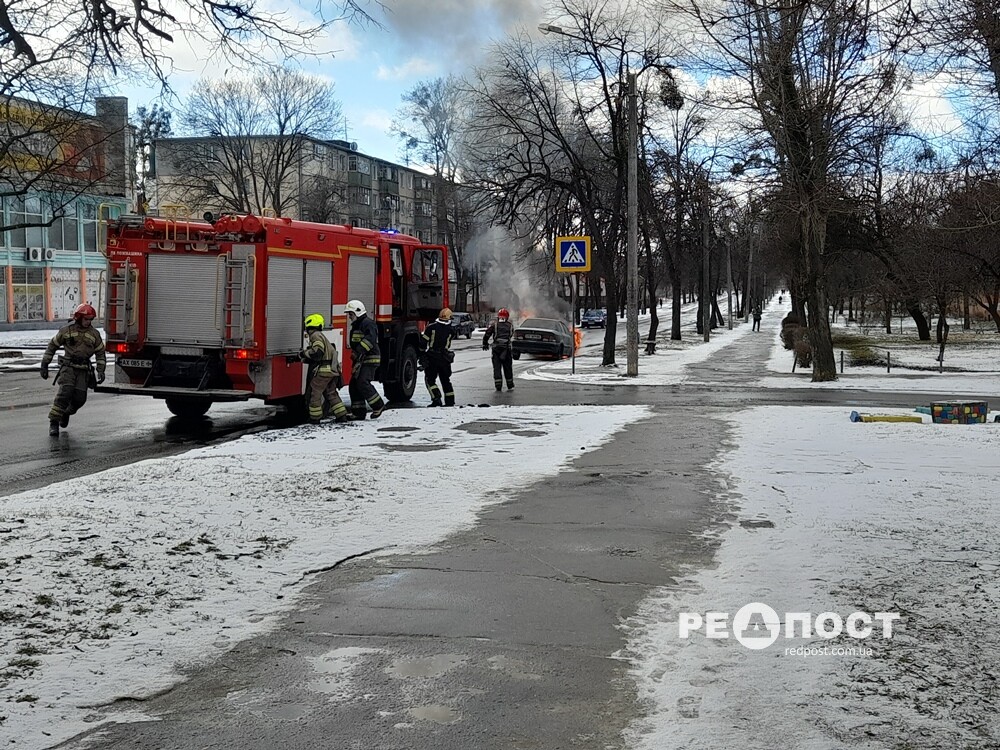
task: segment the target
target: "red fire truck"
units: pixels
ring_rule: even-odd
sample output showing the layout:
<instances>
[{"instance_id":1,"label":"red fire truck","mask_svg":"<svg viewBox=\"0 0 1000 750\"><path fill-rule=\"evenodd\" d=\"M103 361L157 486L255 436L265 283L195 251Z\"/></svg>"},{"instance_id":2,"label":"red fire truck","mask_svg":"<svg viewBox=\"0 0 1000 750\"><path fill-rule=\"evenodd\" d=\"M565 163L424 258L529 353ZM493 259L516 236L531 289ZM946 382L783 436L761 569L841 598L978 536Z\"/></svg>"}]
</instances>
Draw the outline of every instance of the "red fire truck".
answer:
<instances>
[{"instance_id":1,"label":"red fire truck","mask_svg":"<svg viewBox=\"0 0 1000 750\"><path fill-rule=\"evenodd\" d=\"M98 391L147 395L165 400L167 408L178 416L193 417L205 414L213 402L258 399L294 407L302 404L308 368L296 356L303 346L303 319L307 314L322 313L330 330L325 331L342 356L345 383L351 370L345 302L360 299L379 327L382 364L379 375L389 402L409 401L416 387L418 334L447 304L447 251L443 246L427 245L410 235L252 215L226 215L213 222L127 215L109 221L106 244L108 267L104 298L108 350L116 355L115 382L100 386Z\"/></svg>"}]
</instances>

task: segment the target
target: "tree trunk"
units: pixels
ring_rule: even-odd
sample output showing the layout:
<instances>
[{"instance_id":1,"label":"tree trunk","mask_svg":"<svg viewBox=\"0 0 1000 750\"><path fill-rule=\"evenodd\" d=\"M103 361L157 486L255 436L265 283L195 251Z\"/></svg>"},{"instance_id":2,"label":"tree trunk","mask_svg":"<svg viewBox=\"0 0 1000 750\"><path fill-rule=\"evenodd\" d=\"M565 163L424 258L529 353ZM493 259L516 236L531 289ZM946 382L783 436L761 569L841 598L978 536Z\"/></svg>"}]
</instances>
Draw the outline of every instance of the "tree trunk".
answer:
<instances>
[{"instance_id":1,"label":"tree trunk","mask_svg":"<svg viewBox=\"0 0 1000 750\"><path fill-rule=\"evenodd\" d=\"M672 278L671 318L671 340L679 341L682 339L681 330L682 287L679 275Z\"/></svg>"},{"instance_id":2,"label":"tree trunk","mask_svg":"<svg viewBox=\"0 0 1000 750\"><path fill-rule=\"evenodd\" d=\"M891 322L892 310L891 301L886 297L884 300L884 316L885 334L891 334L892 332Z\"/></svg>"},{"instance_id":3,"label":"tree trunk","mask_svg":"<svg viewBox=\"0 0 1000 750\"><path fill-rule=\"evenodd\" d=\"M963 330L971 330L971 320L970 297L969 293L966 289L963 293Z\"/></svg>"},{"instance_id":4,"label":"tree trunk","mask_svg":"<svg viewBox=\"0 0 1000 750\"><path fill-rule=\"evenodd\" d=\"M607 308L609 313L607 317L606 323L602 357L602 366L615 365L615 340L618 317L613 313L618 309L617 288L614 283L606 283L606 291L608 306Z\"/></svg>"},{"instance_id":5,"label":"tree trunk","mask_svg":"<svg viewBox=\"0 0 1000 750\"><path fill-rule=\"evenodd\" d=\"M825 287L825 270L823 264L823 253L828 217L815 204L809 203L801 207L800 218L803 244L802 251L805 262L804 281L807 311L809 318L810 341L812 349L813 382L833 381L838 378L828 314L828 304Z\"/></svg>"},{"instance_id":6,"label":"tree trunk","mask_svg":"<svg viewBox=\"0 0 1000 750\"><path fill-rule=\"evenodd\" d=\"M919 306L919 302L914 299L907 299L905 303L907 310L917 327L919 340L924 341L929 341L931 337L930 330L930 326L927 319Z\"/></svg>"}]
</instances>

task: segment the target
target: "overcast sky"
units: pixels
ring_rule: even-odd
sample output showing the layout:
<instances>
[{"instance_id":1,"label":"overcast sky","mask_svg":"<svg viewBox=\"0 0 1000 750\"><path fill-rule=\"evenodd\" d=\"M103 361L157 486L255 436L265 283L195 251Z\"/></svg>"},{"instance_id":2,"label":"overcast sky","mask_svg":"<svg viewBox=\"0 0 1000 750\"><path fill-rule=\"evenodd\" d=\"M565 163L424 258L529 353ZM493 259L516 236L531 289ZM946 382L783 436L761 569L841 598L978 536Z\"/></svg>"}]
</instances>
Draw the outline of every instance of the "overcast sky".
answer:
<instances>
[{"instance_id":1,"label":"overcast sky","mask_svg":"<svg viewBox=\"0 0 1000 750\"><path fill-rule=\"evenodd\" d=\"M543 0L386 0L384 11L372 5L372 13L383 26L365 28L345 23L336 24L322 46L334 53L320 61L301 63L305 70L332 79L346 115L346 139L357 142L360 151L392 161L401 161L398 142L387 133L404 93L422 80L463 72L481 60L490 41L519 26L534 30L542 19ZM219 77L236 72L230 61L213 58L204 50L178 43L171 52L176 72L170 83L181 97L186 95L192 83L202 76ZM130 111L155 101L155 93L147 87L124 87L120 93L130 98ZM340 137L345 137L342 125Z\"/></svg>"}]
</instances>

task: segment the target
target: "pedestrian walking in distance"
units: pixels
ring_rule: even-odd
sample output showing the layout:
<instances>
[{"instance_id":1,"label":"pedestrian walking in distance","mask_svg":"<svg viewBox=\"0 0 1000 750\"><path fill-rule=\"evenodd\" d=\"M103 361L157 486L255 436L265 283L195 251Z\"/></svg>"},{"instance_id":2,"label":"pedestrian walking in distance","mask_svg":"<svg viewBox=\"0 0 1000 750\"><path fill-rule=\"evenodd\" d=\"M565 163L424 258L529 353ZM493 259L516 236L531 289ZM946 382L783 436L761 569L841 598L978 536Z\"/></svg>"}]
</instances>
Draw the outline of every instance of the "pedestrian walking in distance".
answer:
<instances>
[{"instance_id":1,"label":"pedestrian walking in distance","mask_svg":"<svg viewBox=\"0 0 1000 750\"><path fill-rule=\"evenodd\" d=\"M300 359L309 363L308 386L309 395L308 406L309 420L311 424L319 424L323 416L329 413L333 415L338 423L352 420L338 392L343 385L341 367L336 348L323 332L325 321L321 314L312 314L305 318L304 325L308 339L307 345L300 353Z\"/></svg>"},{"instance_id":2,"label":"pedestrian walking in distance","mask_svg":"<svg viewBox=\"0 0 1000 750\"><path fill-rule=\"evenodd\" d=\"M443 308L435 321L426 327L421 336L421 357L425 375L425 383L432 400L430 407L455 406L455 395L451 380L454 352L450 349L454 334L452 323L452 311L448 308ZM437 384L439 377L441 382L440 389ZM442 391L444 399L442 403Z\"/></svg>"},{"instance_id":3,"label":"pedestrian walking in distance","mask_svg":"<svg viewBox=\"0 0 1000 750\"><path fill-rule=\"evenodd\" d=\"M347 317L351 324L350 333L350 344L352 356L352 373L349 385L349 393L351 400L351 410L356 419L364 419L370 406L372 419L378 418L385 408L385 403L372 384L376 378L378 367L381 365L377 325L367 314L365 305L357 299L348 302L345 307Z\"/></svg>"},{"instance_id":4,"label":"pedestrian walking in distance","mask_svg":"<svg viewBox=\"0 0 1000 750\"><path fill-rule=\"evenodd\" d=\"M509 320L509 311L502 307L497 314L497 320L488 327L485 333L482 346L484 351L490 350L490 341L492 337L492 359L495 390L501 392L505 376L508 390L514 390L511 349L514 327Z\"/></svg>"},{"instance_id":5,"label":"pedestrian walking in distance","mask_svg":"<svg viewBox=\"0 0 1000 750\"><path fill-rule=\"evenodd\" d=\"M761 309L758 307L753 310L753 322L752 331L759 331L762 317Z\"/></svg>"},{"instance_id":6,"label":"pedestrian walking in distance","mask_svg":"<svg viewBox=\"0 0 1000 750\"><path fill-rule=\"evenodd\" d=\"M48 416L50 425L49 436L58 436L60 427L67 428L71 415L77 412L86 402L89 389L105 381L106 361L105 343L100 333L92 326L97 313L90 304L81 304L74 310L72 323L60 329L50 341L41 361L40 375L44 380L49 378L49 366L59 349L65 351L58 361L59 365L54 382L58 389ZM96 358L96 375L91 364L91 357Z\"/></svg>"}]
</instances>

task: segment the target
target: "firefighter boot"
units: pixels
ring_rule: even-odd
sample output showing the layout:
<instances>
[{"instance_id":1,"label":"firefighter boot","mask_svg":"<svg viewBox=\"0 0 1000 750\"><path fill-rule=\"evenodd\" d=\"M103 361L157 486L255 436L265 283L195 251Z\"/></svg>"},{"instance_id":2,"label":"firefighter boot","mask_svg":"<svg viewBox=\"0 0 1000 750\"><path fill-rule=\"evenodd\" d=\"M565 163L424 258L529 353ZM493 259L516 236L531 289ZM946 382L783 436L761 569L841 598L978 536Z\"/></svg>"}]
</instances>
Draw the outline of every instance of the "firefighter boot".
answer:
<instances>
[{"instance_id":1,"label":"firefighter boot","mask_svg":"<svg viewBox=\"0 0 1000 750\"><path fill-rule=\"evenodd\" d=\"M455 394L446 394L445 399L444 406L451 407L455 406Z\"/></svg>"},{"instance_id":2,"label":"firefighter boot","mask_svg":"<svg viewBox=\"0 0 1000 750\"><path fill-rule=\"evenodd\" d=\"M370 415L370 419L375 419L379 418L382 414L384 409L382 408L372 410Z\"/></svg>"},{"instance_id":3,"label":"firefighter boot","mask_svg":"<svg viewBox=\"0 0 1000 750\"><path fill-rule=\"evenodd\" d=\"M60 427L64 428L68 427L69 422L70 418L70 414L68 412L64 413L59 421Z\"/></svg>"},{"instance_id":4,"label":"firefighter boot","mask_svg":"<svg viewBox=\"0 0 1000 750\"><path fill-rule=\"evenodd\" d=\"M443 406L443 405L442 401L438 398L436 398L432 400L432 401L429 405L429 407L439 407Z\"/></svg>"},{"instance_id":5,"label":"firefighter boot","mask_svg":"<svg viewBox=\"0 0 1000 750\"><path fill-rule=\"evenodd\" d=\"M335 420L336 423L346 423L354 421L358 418L354 415L349 413L345 413L337 416Z\"/></svg>"},{"instance_id":6,"label":"firefighter boot","mask_svg":"<svg viewBox=\"0 0 1000 750\"><path fill-rule=\"evenodd\" d=\"M508 380L507 385L508 390L513 390L515 386L513 381L509 381Z\"/></svg>"},{"instance_id":7,"label":"firefighter boot","mask_svg":"<svg viewBox=\"0 0 1000 750\"><path fill-rule=\"evenodd\" d=\"M49 435L55 437L59 436L59 421L51 420L49 428Z\"/></svg>"}]
</instances>

